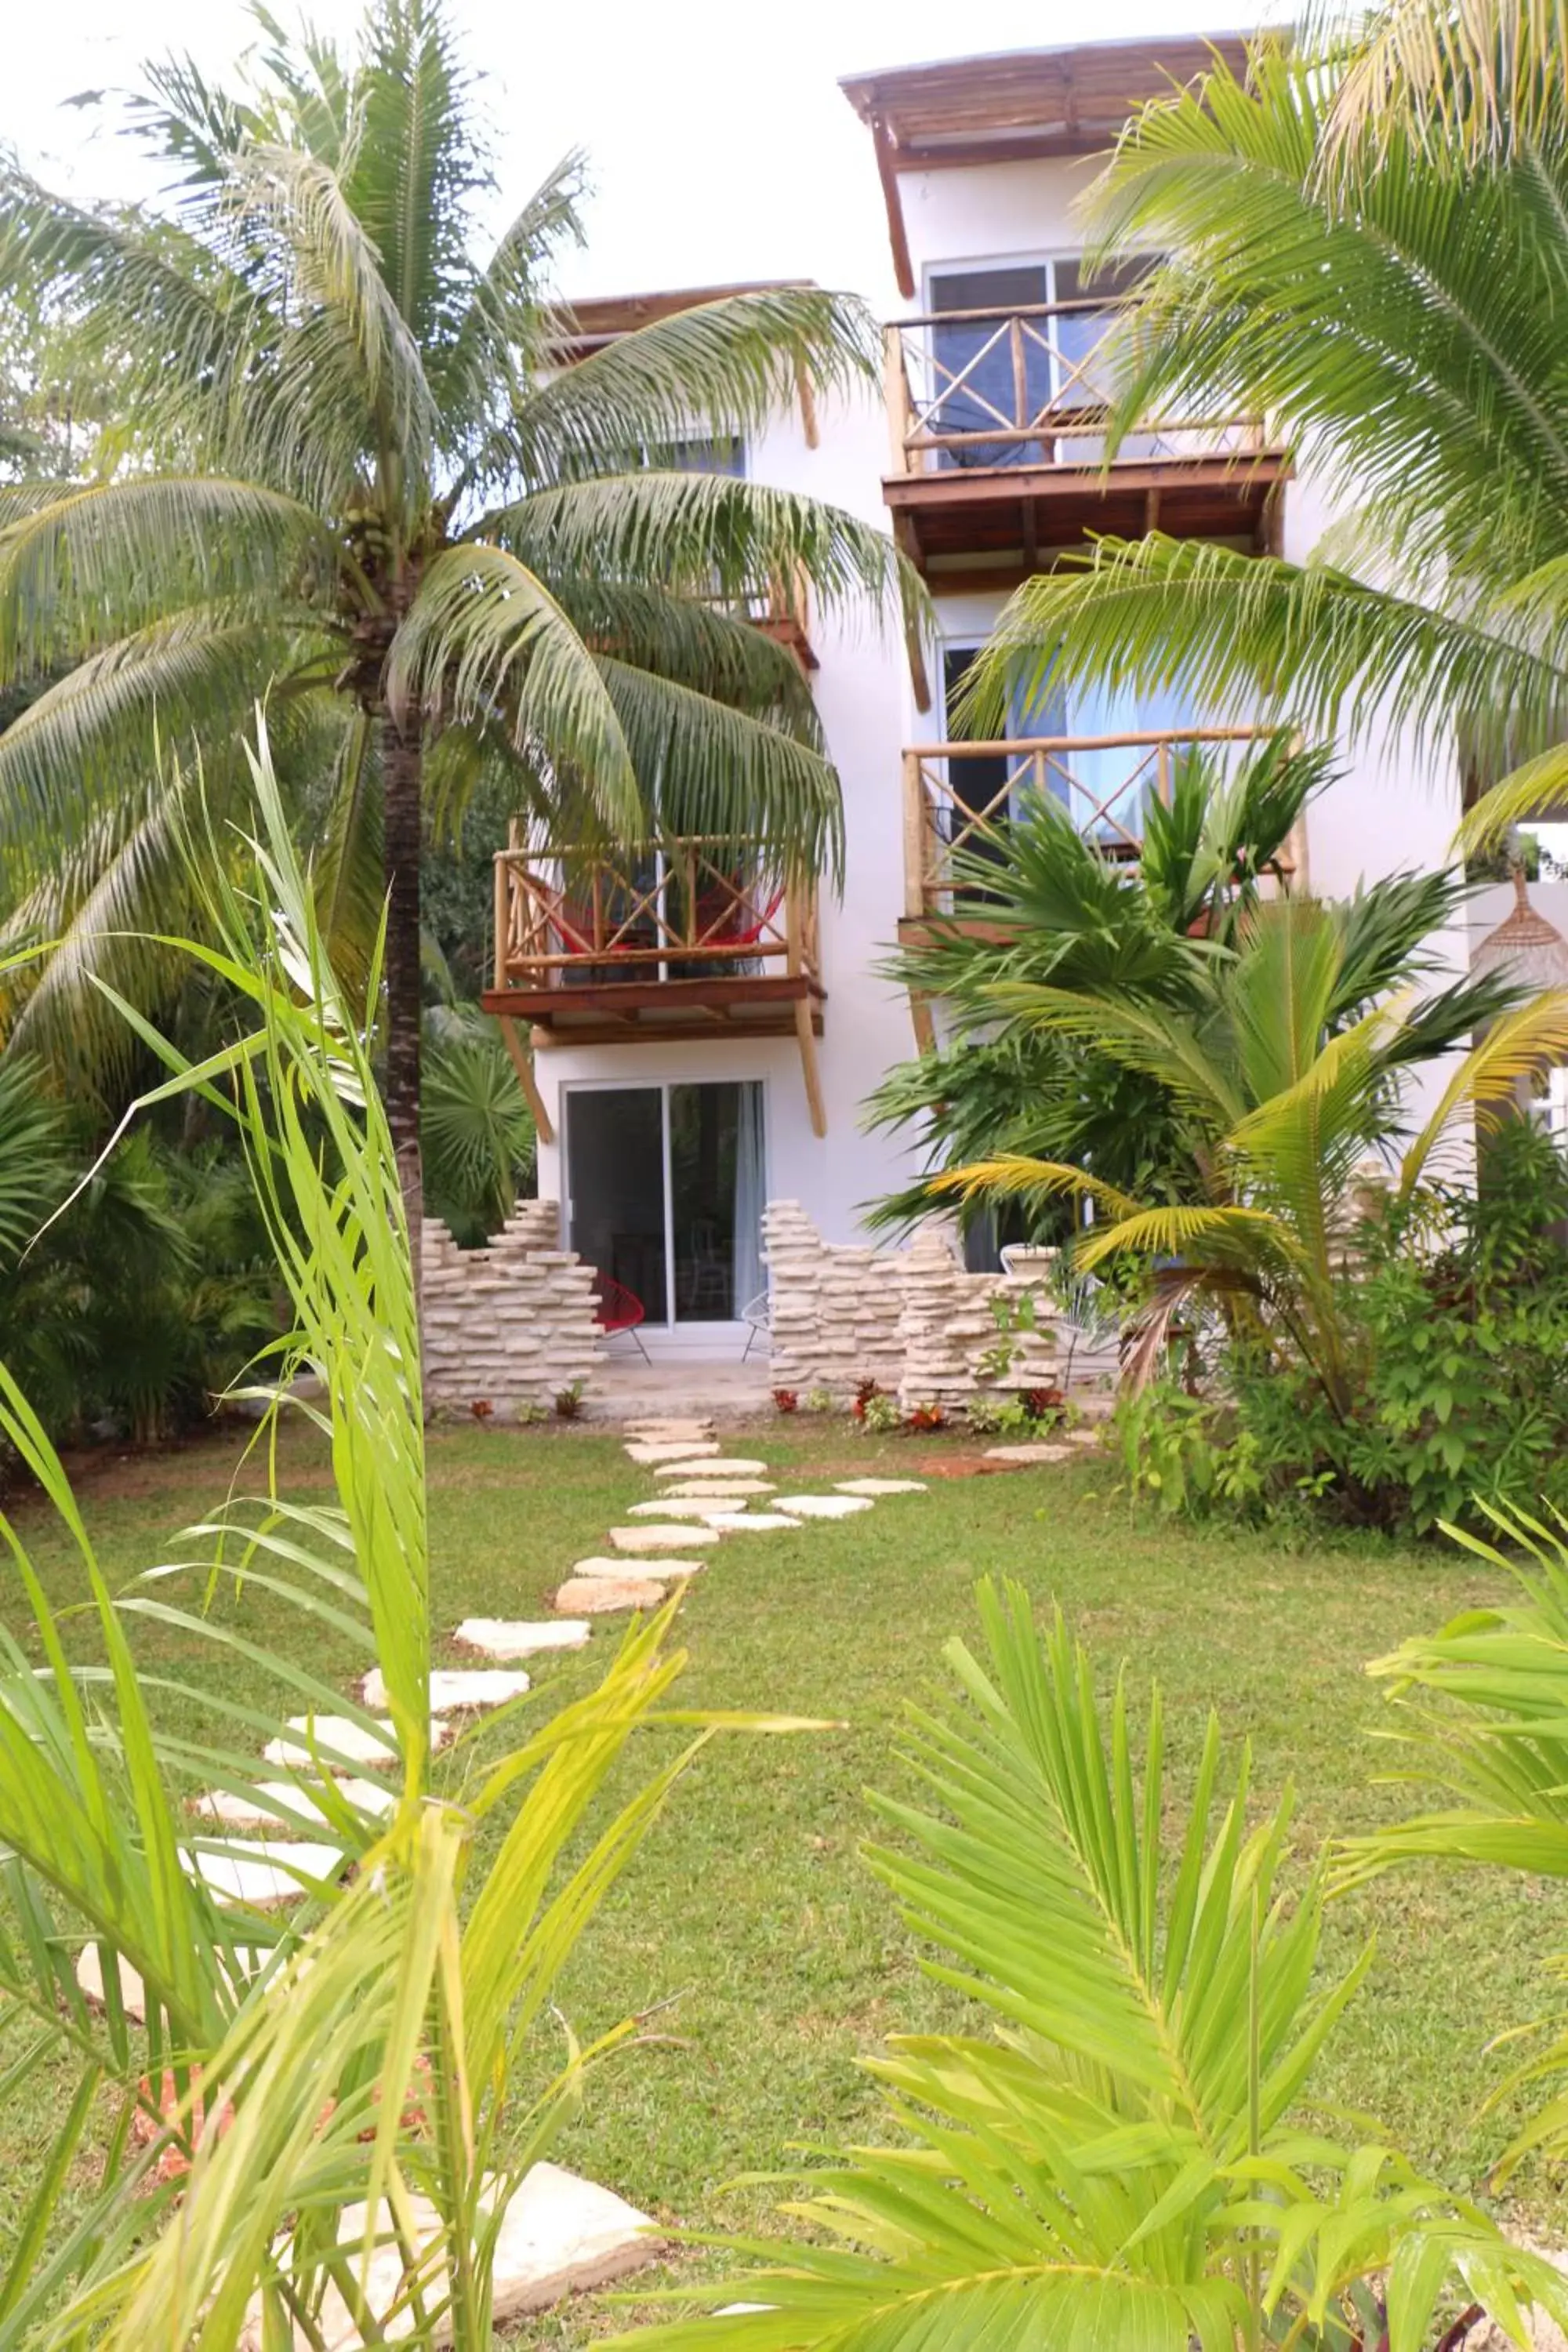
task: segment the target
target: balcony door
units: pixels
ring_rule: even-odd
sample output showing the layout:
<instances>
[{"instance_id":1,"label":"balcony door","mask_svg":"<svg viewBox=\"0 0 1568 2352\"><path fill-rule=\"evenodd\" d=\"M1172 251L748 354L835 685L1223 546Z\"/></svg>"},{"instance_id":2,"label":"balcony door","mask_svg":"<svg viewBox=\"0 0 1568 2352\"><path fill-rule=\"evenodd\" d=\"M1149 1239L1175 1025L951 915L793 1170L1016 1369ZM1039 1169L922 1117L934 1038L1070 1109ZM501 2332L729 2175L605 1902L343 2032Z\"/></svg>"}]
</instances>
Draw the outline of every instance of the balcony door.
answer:
<instances>
[{"instance_id":1,"label":"balcony door","mask_svg":"<svg viewBox=\"0 0 1568 2352\"><path fill-rule=\"evenodd\" d=\"M1098 463L1104 452L1103 436L1091 429L1061 431L1075 409L1098 414L1111 394L1110 369L1101 352L1121 302L1152 266L1149 256L1104 266L1089 279L1078 256L931 271L927 281L932 386L940 404L927 421L931 429L948 437L938 454L940 468L958 468ZM1025 438L1029 427L1047 412L1052 422L1043 434ZM1130 440L1122 455L1144 455L1153 444ZM985 437L1000 426L1019 437L1000 441Z\"/></svg>"},{"instance_id":2,"label":"balcony door","mask_svg":"<svg viewBox=\"0 0 1568 2352\"><path fill-rule=\"evenodd\" d=\"M568 1087L565 1097L566 1225L569 1247L641 1301L647 1327L734 1324L765 1286L761 1258L761 1221L765 1197L763 1089L759 1081Z\"/></svg>"}]
</instances>

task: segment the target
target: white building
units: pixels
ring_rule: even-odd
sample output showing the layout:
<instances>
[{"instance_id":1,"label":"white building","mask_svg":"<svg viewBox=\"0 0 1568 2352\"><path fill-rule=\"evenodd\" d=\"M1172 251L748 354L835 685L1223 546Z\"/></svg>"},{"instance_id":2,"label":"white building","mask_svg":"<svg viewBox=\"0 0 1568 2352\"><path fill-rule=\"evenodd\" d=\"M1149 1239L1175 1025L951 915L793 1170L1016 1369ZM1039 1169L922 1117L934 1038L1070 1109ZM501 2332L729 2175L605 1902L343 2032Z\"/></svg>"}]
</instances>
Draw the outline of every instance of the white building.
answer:
<instances>
[{"instance_id":1,"label":"white building","mask_svg":"<svg viewBox=\"0 0 1568 2352\"><path fill-rule=\"evenodd\" d=\"M772 617L806 662L845 795L846 887L811 908L781 897L770 877L708 867L695 848L638 876L572 882L522 855L499 870L497 912L504 944L490 1007L532 1028L533 1079L543 1115L539 1190L562 1201L566 1244L643 1300L648 1335L715 1356L741 1340L740 1310L763 1286L757 1221L766 1199L798 1201L826 1242L863 1239L863 1208L910 1174L894 1141L861 1127L866 1095L918 1042L910 1002L878 971L900 929L940 903L943 863L955 833L1032 774L1110 844L1135 844L1141 806L1203 714L1173 703L1083 694L1016 717L1006 750L980 755L950 744L945 706L966 662L1019 581L1094 531L1163 530L1301 556L1318 541L1331 509L1323 483L1296 469L1254 419L1178 419L1129 443L1107 477L1098 440L1071 414L1094 399L1093 351L1108 312L1079 294L1075 201L1133 104L1203 67L1210 44L1187 37L973 58L851 79L845 94L868 128L868 203L880 177L897 296L879 305L889 320L886 404L794 413L743 455L754 478L831 500L889 527L929 583L936 640L911 655L896 634L846 633L807 614ZM1444 862L1459 808L1459 776L1417 768L1396 740L1348 751L1345 777L1312 808L1296 864L1314 891L1337 896L1384 872ZM719 289L579 307L584 334L612 334Z\"/></svg>"}]
</instances>

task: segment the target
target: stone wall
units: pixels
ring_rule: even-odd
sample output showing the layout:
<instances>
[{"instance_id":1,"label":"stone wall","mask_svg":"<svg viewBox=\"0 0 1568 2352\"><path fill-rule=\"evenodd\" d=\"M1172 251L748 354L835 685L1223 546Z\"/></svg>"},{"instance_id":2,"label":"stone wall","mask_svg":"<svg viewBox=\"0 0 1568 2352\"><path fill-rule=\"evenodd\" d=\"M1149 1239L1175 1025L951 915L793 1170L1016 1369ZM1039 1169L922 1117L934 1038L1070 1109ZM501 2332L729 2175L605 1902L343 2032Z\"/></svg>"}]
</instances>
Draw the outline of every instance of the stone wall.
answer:
<instances>
[{"instance_id":1,"label":"stone wall","mask_svg":"<svg viewBox=\"0 0 1568 2352\"><path fill-rule=\"evenodd\" d=\"M603 1360L605 1341L594 1320L593 1268L560 1247L560 1204L548 1199L520 1202L502 1231L482 1249L459 1249L443 1224L428 1219L421 1231L425 1387L430 1402L489 1402L500 1415L523 1402L546 1404L575 1381L590 1384Z\"/></svg>"},{"instance_id":2,"label":"stone wall","mask_svg":"<svg viewBox=\"0 0 1568 2352\"><path fill-rule=\"evenodd\" d=\"M981 1391L1007 1394L1058 1383L1064 1363L1052 1306L1030 1277L966 1272L952 1232L927 1223L906 1250L825 1244L797 1202L770 1202L763 1218L764 1254L769 1268L773 1384L803 1392L821 1386L842 1401L868 1378L896 1397L905 1411L924 1403L957 1405ZM1011 1332L1012 1358L1005 1369L981 1370L982 1360L1000 1341L994 1302L1005 1300L1015 1308L1028 1295L1037 1302L1037 1329Z\"/></svg>"}]
</instances>

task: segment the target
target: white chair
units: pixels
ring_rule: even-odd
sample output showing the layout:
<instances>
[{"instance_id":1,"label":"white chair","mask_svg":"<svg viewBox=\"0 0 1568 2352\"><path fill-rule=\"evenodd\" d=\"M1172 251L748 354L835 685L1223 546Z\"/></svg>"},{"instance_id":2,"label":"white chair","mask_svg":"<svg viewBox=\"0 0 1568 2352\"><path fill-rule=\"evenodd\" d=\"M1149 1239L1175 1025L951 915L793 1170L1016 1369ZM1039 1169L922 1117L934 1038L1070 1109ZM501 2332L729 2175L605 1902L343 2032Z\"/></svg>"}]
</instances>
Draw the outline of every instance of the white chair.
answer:
<instances>
[{"instance_id":1,"label":"white chair","mask_svg":"<svg viewBox=\"0 0 1568 2352\"><path fill-rule=\"evenodd\" d=\"M742 1307L741 1318L748 1327L748 1335L741 1360L745 1361L758 1339L767 1337L771 1328L769 1292L763 1290Z\"/></svg>"}]
</instances>

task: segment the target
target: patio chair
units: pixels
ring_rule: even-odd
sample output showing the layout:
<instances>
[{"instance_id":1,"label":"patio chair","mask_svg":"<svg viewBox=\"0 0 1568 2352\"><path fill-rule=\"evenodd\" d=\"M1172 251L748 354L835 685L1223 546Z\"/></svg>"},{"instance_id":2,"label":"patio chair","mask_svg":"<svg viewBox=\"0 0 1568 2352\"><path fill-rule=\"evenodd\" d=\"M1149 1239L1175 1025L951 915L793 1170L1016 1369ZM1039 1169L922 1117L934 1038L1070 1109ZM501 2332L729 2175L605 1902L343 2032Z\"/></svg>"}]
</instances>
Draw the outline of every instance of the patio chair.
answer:
<instances>
[{"instance_id":1,"label":"patio chair","mask_svg":"<svg viewBox=\"0 0 1568 2352\"><path fill-rule=\"evenodd\" d=\"M747 1303L742 1310L741 1319L748 1326L748 1334L741 1360L745 1361L758 1339L768 1337L771 1328L770 1295L765 1289Z\"/></svg>"},{"instance_id":2,"label":"patio chair","mask_svg":"<svg viewBox=\"0 0 1568 2352\"><path fill-rule=\"evenodd\" d=\"M646 1318L645 1304L629 1288L599 1271L594 1279L595 1322L609 1339L620 1335L629 1336L646 1362L652 1364L638 1328Z\"/></svg>"}]
</instances>

